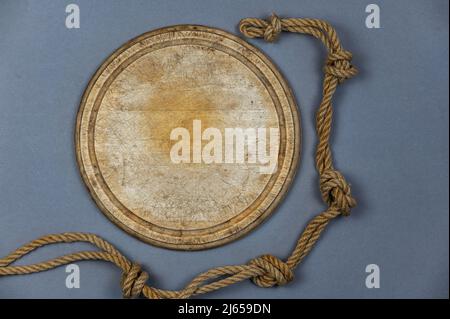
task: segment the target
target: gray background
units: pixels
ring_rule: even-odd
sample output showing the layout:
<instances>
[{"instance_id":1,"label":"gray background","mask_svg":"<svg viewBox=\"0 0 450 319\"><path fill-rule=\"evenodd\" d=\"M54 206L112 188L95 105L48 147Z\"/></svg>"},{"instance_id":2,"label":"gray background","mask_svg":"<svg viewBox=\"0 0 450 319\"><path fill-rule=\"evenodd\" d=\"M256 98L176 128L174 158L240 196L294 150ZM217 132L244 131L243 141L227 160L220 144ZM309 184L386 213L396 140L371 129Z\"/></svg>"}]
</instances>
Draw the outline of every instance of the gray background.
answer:
<instances>
[{"instance_id":1,"label":"gray background","mask_svg":"<svg viewBox=\"0 0 450 319\"><path fill-rule=\"evenodd\" d=\"M345 48L354 53L354 63L361 71L360 75L341 86L336 96L335 124L332 142L337 166L351 182L359 204L351 216L333 222L313 251L296 271L296 280L288 286L265 290L247 282L215 292L206 297L255 298L357 298L448 297L449 273L448 124L449 116L448 70L448 1L373 1L381 7L381 29L366 29L365 22L367 1L272 1L266 0L220 1L72 1L81 7L81 29L65 29L65 7L70 1L0 1L0 257L29 240L48 233L71 231L94 232L109 240L132 259L141 262L150 273L151 284L168 289L180 288L196 274L213 266L244 263L251 257L267 252L283 257L288 254L306 222L324 208L319 192L313 157L315 148L314 113L321 97L322 65L326 52L318 41L310 37L286 34L275 44L266 44L259 40L250 41L269 55L284 73L299 101L303 128L303 152L297 177L286 199L269 220L246 237L219 248L197 252L178 252L150 246L131 237L111 223L97 208L85 189L76 165L73 139L75 118L81 95L91 76L104 59L124 42L146 31L163 26L185 23L210 25L236 33L238 21L244 17L264 17L275 11L281 16L322 18L330 21L337 29ZM81 262L81 289L66 289L64 268L34 275L0 278L0 297L121 298L119 283L120 271L108 263ZM84 245L63 246L45 248L20 262L28 263L89 247ZM379 264L381 271L381 289L365 288L365 266L372 263Z\"/></svg>"}]
</instances>

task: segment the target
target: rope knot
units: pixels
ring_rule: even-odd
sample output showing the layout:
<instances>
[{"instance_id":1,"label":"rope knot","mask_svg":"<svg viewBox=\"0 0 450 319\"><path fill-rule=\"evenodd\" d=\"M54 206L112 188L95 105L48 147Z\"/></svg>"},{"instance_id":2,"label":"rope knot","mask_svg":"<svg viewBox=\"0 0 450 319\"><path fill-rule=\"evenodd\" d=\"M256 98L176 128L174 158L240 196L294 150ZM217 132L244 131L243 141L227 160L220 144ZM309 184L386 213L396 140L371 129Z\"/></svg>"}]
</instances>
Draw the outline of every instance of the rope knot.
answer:
<instances>
[{"instance_id":1,"label":"rope knot","mask_svg":"<svg viewBox=\"0 0 450 319\"><path fill-rule=\"evenodd\" d=\"M270 42L274 42L282 30L281 21L274 13L270 18L269 22L264 31L264 37L265 41Z\"/></svg>"},{"instance_id":2,"label":"rope knot","mask_svg":"<svg viewBox=\"0 0 450 319\"><path fill-rule=\"evenodd\" d=\"M325 73L334 77L338 79L339 83L341 83L347 79L351 78L357 74L357 70L351 63L352 57L352 53L348 51L344 50L337 50L339 51L330 52L327 58L326 64L324 68Z\"/></svg>"},{"instance_id":3,"label":"rope knot","mask_svg":"<svg viewBox=\"0 0 450 319\"><path fill-rule=\"evenodd\" d=\"M356 207L356 201L351 194L351 190L349 185L341 173L337 171L332 169L328 169L323 172L320 177L320 189L323 200L327 203L330 208L335 208L344 215L347 216L350 214L351 208Z\"/></svg>"},{"instance_id":4,"label":"rope knot","mask_svg":"<svg viewBox=\"0 0 450 319\"><path fill-rule=\"evenodd\" d=\"M241 33L247 37L252 38L259 37L263 37L268 42L272 42L276 40L277 36L281 33L282 29L282 24L280 18L274 14L272 14L268 21L260 19L252 18L248 18L240 20L239 28Z\"/></svg>"},{"instance_id":5,"label":"rope knot","mask_svg":"<svg viewBox=\"0 0 450 319\"><path fill-rule=\"evenodd\" d=\"M288 283L293 280L294 276L292 271L290 267L285 263L276 257L269 255L263 255L250 261L249 264L250 265L256 266L264 271L263 275L259 275L252 278L252 281L257 285L264 288L269 287L276 285L280 286Z\"/></svg>"},{"instance_id":6,"label":"rope knot","mask_svg":"<svg viewBox=\"0 0 450 319\"><path fill-rule=\"evenodd\" d=\"M149 277L148 273L142 270L140 265L133 263L130 268L128 272L124 272L122 275L121 285L124 298L135 298L139 297Z\"/></svg>"}]
</instances>

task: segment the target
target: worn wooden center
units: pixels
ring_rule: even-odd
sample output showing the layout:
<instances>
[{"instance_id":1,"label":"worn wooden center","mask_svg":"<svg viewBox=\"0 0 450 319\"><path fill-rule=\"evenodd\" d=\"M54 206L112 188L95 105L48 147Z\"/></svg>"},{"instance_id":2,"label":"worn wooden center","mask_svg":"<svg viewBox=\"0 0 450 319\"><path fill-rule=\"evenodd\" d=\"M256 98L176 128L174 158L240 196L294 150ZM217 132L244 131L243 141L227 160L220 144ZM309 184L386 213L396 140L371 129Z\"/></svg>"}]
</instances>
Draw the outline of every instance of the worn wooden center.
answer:
<instances>
[{"instance_id":1,"label":"worn wooden center","mask_svg":"<svg viewBox=\"0 0 450 319\"><path fill-rule=\"evenodd\" d=\"M82 176L98 206L109 218L126 231L151 244L176 249L200 249L221 245L247 233L266 218L280 201L295 174L300 148L300 127L295 101L286 82L273 64L259 50L237 37L221 30L200 26L176 26L161 29L144 34L124 45L105 61L90 82L82 99L76 125L76 153ZM226 139L225 132L231 128L239 128L248 133L262 128L267 129L266 142L269 143L269 129L277 133L279 145L276 155L276 166L273 173L262 173L259 157L252 158L248 144L252 135L246 136L243 161L225 161L227 146L239 139ZM172 150L182 137L174 133L176 128L188 133L189 155L180 162L174 161ZM204 138L209 128L221 133L222 139L215 135L215 143L221 147L223 161L219 161L219 147L213 152L204 149L212 139ZM202 157L202 152L217 155L216 161L211 162ZM255 146L261 139L261 135L256 135ZM269 154L270 145L266 144L265 151ZM201 150L200 155L193 155L196 150Z\"/></svg>"}]
</instances>

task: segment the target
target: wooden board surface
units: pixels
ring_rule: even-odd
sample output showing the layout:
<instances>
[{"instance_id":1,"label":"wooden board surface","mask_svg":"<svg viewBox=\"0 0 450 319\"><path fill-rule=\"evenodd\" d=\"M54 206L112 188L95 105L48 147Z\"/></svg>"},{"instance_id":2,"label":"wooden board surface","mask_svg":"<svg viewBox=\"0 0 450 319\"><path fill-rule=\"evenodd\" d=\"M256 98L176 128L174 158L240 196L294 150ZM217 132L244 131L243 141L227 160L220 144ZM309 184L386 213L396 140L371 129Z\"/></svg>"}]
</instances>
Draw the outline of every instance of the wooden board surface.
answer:
<instances>
[{"instance_id":1,"label":"wooden board surface","mask_svg":"<svg viewBox=\"0 0 450 319\"><path fill-rule=\"evenodd\" d=\"M102 65L91 80L82 99L76 123L76 155L82 176L93 198L103 213L121 228L149 243L168 248L192 250L208 248L223 244L242 236L259 224L272 212L287 190L296 171L300 149L300 126L296 103L286 82L271 61L257 49L236 36L217 29L201 26L180 25L148 32L128 42L111 55ZM276 153L276 168L272 173L262 172L264 163L257 153L253 158L246 142L252 139L252 130L258 134L260 128L267 129L266 142L274 142L270 137L270 128L278 133L278 149ZM226 161L226 150L238 149L238 137L226 139L228 129L240 129L249 134L244 141L244 161L237 160L237 152ZM184 136L173 133L181 131L189 134L189 155L180 162L173 156L187 153L173 151ZM222 162L216 147L212 153L204 149L211 140L201 138L214 131L214 145L221 145ZM254 146L258 144L262 135L257 134ZM207 154L216 156L211 164Z\"/></svg>"}]
</instances>

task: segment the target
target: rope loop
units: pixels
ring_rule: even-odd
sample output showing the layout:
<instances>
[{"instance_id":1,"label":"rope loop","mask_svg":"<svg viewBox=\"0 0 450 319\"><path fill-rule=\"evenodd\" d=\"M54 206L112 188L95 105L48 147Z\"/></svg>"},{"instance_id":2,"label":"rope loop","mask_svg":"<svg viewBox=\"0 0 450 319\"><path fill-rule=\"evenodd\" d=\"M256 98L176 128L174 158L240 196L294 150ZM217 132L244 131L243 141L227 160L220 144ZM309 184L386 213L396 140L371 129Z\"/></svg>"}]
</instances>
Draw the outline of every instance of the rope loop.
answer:
<instances>
[{"instance_id":1,"label":"rope loop","mask_svg":"<svg viewBox=\"0 0 450 319\"><path fill-rule=\"evenodd\" d=\"M272 14L268 21L261 19L251 18L241 19L239 26L240 32L244 35L249 38L253 38L262 37L268 42L274 42L283 29L282 26L282 20L276 14Z\"/></svg>"},{"instance_id":2,"label":"rope loop","mask_svg":"<svg viewBox=\"0 0 450 319\"><path fill-rule=\"evenodd\" d=\"M239 30L242 34L248 38L253 38L262 37L268 25L267 21L261 19L249 18L245 18L240 21L239 26Z\"/></svg>"},{"instance_id":3,"label":"rope loop","mask_svg":"<svg viewBox=\"0 0 450 319\"><path fill-rule=\"evenodd\" d=\"M250 261L248 265L256 266L263 270L264 274L252 278L252 281L257 285L264 288L271 287L276 285L280 286L284 285L293 280L294 275L290 267L285 263L278 258L272 255L263 255Z\"/></svg>"},{"instance_id":4,"label":"rope loop","mask_svg":"<svg viewBox=\"0 0 450 319\"><path fill-rule=\"evenodd\" d=\"M122 277L121 284L123 296L125 298L136 298L140 296L145 285L149 277L148 273L142 270L140 264L133 263L128 271L129 272L123 272Z\"/></svg>"},{"instance_id":5,"label":"rope loop","mask_svg":"<svg viewBox=\"0 0 450 319\"><path fill-rule=\"evenodd\" d=\"M339 211L345 216L350 215L351 208L356 207L356 201L353 197L351 193L351 189L349 185L341 173L336 170L332 169L328 169L323 172L320 177L320 189L323 200L327 203L329 207L335 208Z\"/></svg>"}]
</instances>

